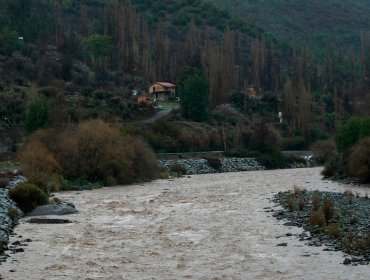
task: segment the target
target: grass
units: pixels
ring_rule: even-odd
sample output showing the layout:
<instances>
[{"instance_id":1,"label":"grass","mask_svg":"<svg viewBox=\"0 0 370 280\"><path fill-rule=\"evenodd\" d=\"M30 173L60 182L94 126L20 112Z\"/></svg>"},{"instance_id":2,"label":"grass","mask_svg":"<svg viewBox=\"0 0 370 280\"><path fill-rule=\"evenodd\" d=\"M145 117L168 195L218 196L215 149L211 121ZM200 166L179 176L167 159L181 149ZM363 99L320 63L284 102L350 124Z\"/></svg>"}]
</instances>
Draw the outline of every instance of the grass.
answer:
<instances>
[{"instance_id":1,"label":"grass","mask_svg":"<svg viewBox=\"0 0 370 280\"><path fill-rule=\"evenodd\" d=\"M332 219L334 215L334 213L333 202L329 200L325 200L323 204L322 209L325 219L326 223L328 223L330 219Z\"/></svg>"},{"instance_id":2,"label":"grass","mask_svg":"<svg viewBox=\"0 0 370 280\"><path fill-rule=\"evenodd\" d=\"M327 226L325 231L328 236L332 238L337 238L341 236L342 234L342 230L339 224L331 224Z\"/></svg>"},{"instance_id":3,"label":"grass","mask_svg":"<svg viewBox=\"0 0 370 280\"><path fill-rule=\"evenodd\" d=\"M171 111L179 108L179 103L173 102L158 102L157 107L163 110L169 110Z\"/></svg>"},{"instance_id":4,"label":"grass","mask_svg":"<svg viewBox=\"0 0 370 280\"><path fill-rule=\"evenodd\" d=\"M309 218L309 224L312 226L318 226L322 227L326 224L325 222L325 218L323 213L322 210L317 210L312 212Z\"/></svg>"},{"instance_id":5,"label":"grass","mask_svg":"<svg viewBox=\"0 0 370 280\"><path fill-rule=\"evenodd\" d=\"M287 199L287 205L289 209L293 211L295 208L294 201L294 197L292 196L288 196Z\"/></svg>"},{"instance_id":6,"label":"grass","mask_svg":"<svg viewBox=\"0 0 370 280\"><path fill-rule=\"evenodd\" d=\"M311 199L313 210L318 210L318 209L320 205L320 197L316 194L314 194Z\"/></svg>"}]
</instances>

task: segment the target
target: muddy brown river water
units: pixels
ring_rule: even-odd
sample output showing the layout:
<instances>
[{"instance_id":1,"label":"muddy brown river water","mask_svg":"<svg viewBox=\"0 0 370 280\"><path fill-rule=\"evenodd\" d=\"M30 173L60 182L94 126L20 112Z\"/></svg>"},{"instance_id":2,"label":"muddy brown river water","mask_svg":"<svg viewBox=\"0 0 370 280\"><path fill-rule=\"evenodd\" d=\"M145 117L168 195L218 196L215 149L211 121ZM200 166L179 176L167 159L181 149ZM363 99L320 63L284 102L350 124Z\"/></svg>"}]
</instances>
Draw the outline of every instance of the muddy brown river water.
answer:
<instances>
[{"instance_id":1,"label":"muddy brown river water","mask_svg":"<svg viewBox=\"0 0 370 280\"><path fill-rule=\"evenodd\" d=\"M308 247L295 236L303 231L299 228L282 226L283 222L275 220L264 208L275 206L268 200L278 191L292 190L295 184L310 190L339 191L351 190L363 194L370 193L370 187L356 187L323 180L319 168L266 171L199 175L172 180L160 180L145 184L107 188L91 191L58 193L57 197L74 203L79 210L79 214L67 216L74 223L58 225L32 224L21 221L15 230L16 234L12 241L29 238L33 239L22 253L12 254L5 264L0 265L0 274L5 279L156 279L202 279L206 280L237 279L370 279L370 266L343 266L343 253L323 251L324 247ZM275 246L284 242L288 243L287 247ZM285 235L292 232L292 236Z\"/></svg>"}]
</instances>

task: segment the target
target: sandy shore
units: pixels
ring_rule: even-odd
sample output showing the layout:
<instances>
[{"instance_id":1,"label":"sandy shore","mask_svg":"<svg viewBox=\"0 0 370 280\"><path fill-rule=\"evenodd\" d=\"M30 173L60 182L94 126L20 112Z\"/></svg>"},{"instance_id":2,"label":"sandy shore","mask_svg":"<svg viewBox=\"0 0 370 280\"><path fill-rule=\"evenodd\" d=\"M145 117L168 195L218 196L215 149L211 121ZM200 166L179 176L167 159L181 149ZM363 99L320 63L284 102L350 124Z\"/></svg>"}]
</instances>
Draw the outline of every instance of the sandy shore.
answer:
<instances>
[{"instance_id":1,"label":"sandy shore","mask_svg":"<svg viewBox=\"0 0 370 280\"><path fill-rule=\"evenodd\" d=\"M370 274L370 266L343 266L343 253L323 251L323 247L309 247L298 241L297 235L303 231L298 228L284 226L263 209L274 205L268 200L278 191L291 190L295 184L310 190L341 191L348 189L363 194L370 193L370 188L341 185L328 181L322 181L319 167L311 169L299 169L199 175L173 180L160 180L145 184L101 189L92 191L58 193L57 197L74 203L79 210L79 214L66 217L74 222L70 224L58 225L42 225L26 223L22 221L15 231L16 235L11 241L31 238L32 241L23 253L12 254L5 264L0 265L0 275L6 279L183 279L368 279ZM288 242L288 247L276 247L281 242ZM285 236L290 232L294 236Z\"/></svg>"}]
</instances>

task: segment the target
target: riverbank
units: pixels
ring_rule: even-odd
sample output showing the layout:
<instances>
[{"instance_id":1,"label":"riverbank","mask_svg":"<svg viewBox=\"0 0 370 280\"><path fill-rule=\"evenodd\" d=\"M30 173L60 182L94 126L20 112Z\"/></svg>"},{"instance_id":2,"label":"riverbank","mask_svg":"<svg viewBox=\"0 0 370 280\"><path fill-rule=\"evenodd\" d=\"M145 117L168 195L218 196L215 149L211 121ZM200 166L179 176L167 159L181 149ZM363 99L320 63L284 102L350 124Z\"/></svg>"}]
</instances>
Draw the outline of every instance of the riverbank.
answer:
<instances>
[{"instance_id":1,"label":"riverbank","mask_svg":"<svg viewBox=\"0 0 370 280\"><path fill-rule=\"evenodd\" d=\"M270 212L266 212L266 206L276 210L282 209L270 200L280 191L291 191L294 185L311 190L343 192L349 190L364 196L370 190L365 186L343 185L329 181L322 181L321 168L308 168L249 172L196 175L129 186L98 189L90 191L57 193L58 198L75 204L80 213L66 217L73 223L58 225L31 224L22 219L15 231L16 235L11 238L11 242L26 239L32 240L21 253L11 254L7 262L0 266L0 274L6 279L214 279L367 279L370 272L370 266L344 266L342 252L324 251L325 247L307 247L298 239L303 229L293 226L283 226L284 222L276 220ZM286 242L286 247L276 246Z\"/></svg>"},{"instance_id":2,"label":"riverbank","mask_svg":"<svg viewBox=\"0 0 370 280\"><path fill-rule=\"evenodd\" d=\"M18 184L27 180L22 176L13 176L15 177L10 177L8 182L8 178L0 178L3 184L0 188L0 246L4 246L6 248L9 241L9 236L12 231L15 224L14 215L16 215L18 210L16 205L14 201L9 198L8 193L9 189ZM0 253L0 264L4 260ZM13 211L13 214L9 213ZM13 215L13 220L12 218Z\"/></svg>"},{"instance_id":3,"label":"riverbank","mask_svg":"<svg viewBox=\"0 0 370 280\"><path fill-rule=\"evenodd\" d=\"M297 187L293 191L280 192L274 196L273 201L284 208L281 210L275 211L272 209L268 211L273 213L274 217L285 222L283 225L300 227L304 229L303 233L299 236L299 240L308 246L326 246L325 250L332 251L341 251L346 254L342 264L351 265L369 265L370 261L370 200L368 195L363 196L356 194L349 190L343 193L320 191L306 191Z\"/></svg>"}]
</instances>

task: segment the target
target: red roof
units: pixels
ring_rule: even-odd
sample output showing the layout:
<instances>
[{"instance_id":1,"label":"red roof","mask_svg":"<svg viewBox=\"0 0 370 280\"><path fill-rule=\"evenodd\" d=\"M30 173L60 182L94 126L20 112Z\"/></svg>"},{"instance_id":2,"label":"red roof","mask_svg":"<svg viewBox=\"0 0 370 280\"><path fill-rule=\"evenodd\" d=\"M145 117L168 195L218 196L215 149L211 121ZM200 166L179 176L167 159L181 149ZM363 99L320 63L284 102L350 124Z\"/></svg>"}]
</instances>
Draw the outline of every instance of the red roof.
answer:
<instances>
[{"instance_id":1,"label":"red roof","mask_svg":"<svg viewBox=\"0 0 370 280\"><path fill-rule=\"evenodd\" d=\"M165 87L175 87L175 85L171 83L167 82L158 82L155 84L159 84Z\"/></svg>"}]
</instances>

